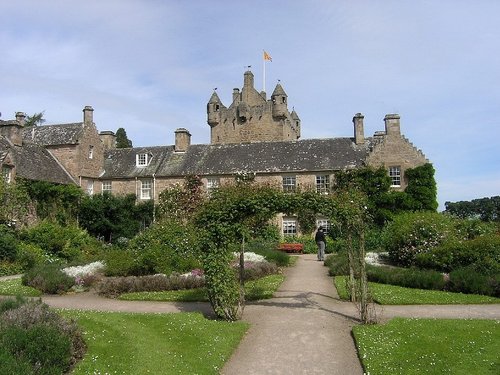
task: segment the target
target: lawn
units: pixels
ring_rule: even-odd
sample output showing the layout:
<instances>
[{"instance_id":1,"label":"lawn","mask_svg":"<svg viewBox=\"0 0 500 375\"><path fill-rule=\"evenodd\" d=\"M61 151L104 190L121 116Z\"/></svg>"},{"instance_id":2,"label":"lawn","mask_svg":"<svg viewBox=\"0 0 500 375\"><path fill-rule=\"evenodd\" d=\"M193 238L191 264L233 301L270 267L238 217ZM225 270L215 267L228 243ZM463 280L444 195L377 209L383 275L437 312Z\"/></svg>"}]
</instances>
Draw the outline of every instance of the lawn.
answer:
<instances>
[{"instance_id":1,"label":"lawn","mask_svg":"<svg viewBox=\"0 0 500 375\"><path fill-rule=\"evenodd\" d=\"M74 374L217 374L237 346L249 325L243 322L228 322L208 320L198 313L154 314L142 314L69 310L61 310L61 314L66 317L75 319L83 330L88 349L84 359L75 367Z\"/></svg>"},{"instance_id":2,"label":"lawn","mask_svg":"<svg viewBox=\"0 0 500 375\"><path fill-rule=\"evenodd\" d=\"M488 296L448 292L431 290L427 290L408 288L392 285L369 282L369 289L374 302L384 305L400 305L423 304L481 304L500 303L500 299ZM348 295L346 286L347 276L335 276L334 282L341 299L348 299Z\"/></svg>"},{"instance_id":3,"label":"lawn","mask_svg":"<svg viewBox=\"0 0 500 375\"><path fill-rule=\"evenodd\" d=\"M191 289L189 290L179 290L155 292L138 292L122 294L118 299L127 300L165 301L176 302L183 302L206 301L208 300L205 289ZM284 279L283 275L277 274L279 275L270 275L257 280L249 281L245 283L245 292L246 300L258 300L271 298L274 293L280 286Z\"/></svg>"},{"instance_id":4,"label":"lawn","mask_svg":"<svg viewBox=\"0 0 500 375\"><path fill-rule=\"evenodd\" d=\"M38 290L31 287L22 285L21 278L12 279L6 280L0 282L0 295L6 295L13 296L17 295L24 296L36 297L41 295L42 293Z\"/></svg>"},{"instance_id":5,"label":"lawn","mask_svg":"<svg viewBox=\"0 0 500 375\"><path fill-rule=\"evenodd\" d=\"M500 368L500 321L486 320L418 319L395 318L386 324L380 325L361 325L353 327L353 332L358 348L358 352L366 373L371 375L396 374L440 374L445 373L461 375L478 374L500 374Z\"/></svg>"}]
</instances>

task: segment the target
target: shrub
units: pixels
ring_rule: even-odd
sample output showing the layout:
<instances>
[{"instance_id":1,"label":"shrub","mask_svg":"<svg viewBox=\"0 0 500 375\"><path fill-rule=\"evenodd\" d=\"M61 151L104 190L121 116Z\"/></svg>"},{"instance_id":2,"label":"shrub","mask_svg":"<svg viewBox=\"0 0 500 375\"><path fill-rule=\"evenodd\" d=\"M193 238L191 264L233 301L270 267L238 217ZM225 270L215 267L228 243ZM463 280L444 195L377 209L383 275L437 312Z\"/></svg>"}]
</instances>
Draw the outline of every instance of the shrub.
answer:
<instances>
[{"instance_id":1,"label":"shrub","mask_svg":"<svg viewBox=\"0 0 500 375\"><path fill-rule=\"evenodd\" d=\"M23 272L23 267L20 263L14 262L0 261L0 276L7 276L12 275L19 274Z\"/></svg>"},{"instance_id":2,"label":"shrub","mask_svg":"<svg viewBox=\"0 0 500 375\"><path fill-rule=\"evenodd\" d=\"M30 362L35 373L46 374L59 374L64 373L80 359L82 358L86 350L86 346L81 332L75 322L63 319L56 313L50 310L47 305L39 301L15 300L11 299L10 306L0 316L0 352L7 352L19 359L21 363ZM0 361L0 368L4 364Z\"/></svg>"},{"instance_id":3,"label":"shrub","mask_svg":"<svg viewBox=\"0 0 500 375\"><path fill-rule=\"evenodd\" d=\"M455 292L459 292L473 294L480 294L500 297L500 274L492 275L488 275L482 274L476 271L472 265L468 267L460 268L453 271L449 274L448 290Z\"/></svg>"},{"instance_id":4,"label":"shrub","mask_svg":"<svg viewBox=\"0 0 500 375\"><path fill-rule=\"evenodd\" d=\"M405 268L382 266L377 266L367 265L366 268L368 280L375 282L413 288L424 289L443 290L446 284L446 281L441 273L433 270L421 270L414 268Z\"/></svg>"},{"instance_id":5,"label":"shrub","mask_svg":"<svg viewBox=\"0 0 500 375\"><path fill-rule=\"evenodd\" d=\"M37 225L21 232L21 237L24 241L38 246L47 253L66 260L71 261L79 259L85 259L96 255L101 246L99 242L93 238L85 231L74 225L63 226L57 223L48 221L44 221Z\"/></svg>"},{"instance_id":6,"label":"shrub","mask_svg":"<svg viewBox=\"0 0 500 375\"><path fill-rule=\"evenodd\" d=\"M285 267L289 265L290 257L288 254L282 251L276 250L278 242L274 240L270 241L261 238L252 240L247 243L245 250L249 252L253 252L260 255L264 256L267 261L275 263L278 267ZM233 250L236 252L236 248Z\"/></svg>"},{"instance_id":7,"label":"shrub","mask_svg":"<svg viewBox=\"0 0 500 375\"><path fill-rule=\"evenodd\" d=\"M383 233L385 249L388 251L391 261L396 264L403 266L410 266L415 265L416 258L418 254L431 252L432 249L454 236L453 219L444 215L432 212L417 212L413 213L404 213L397 216L384 229Z\"/></svg>"},{"instance_id":8,"label":"shrub","mask_svg":"<svg viewBox=\"0 0 500 375\"><path fill-rule=\"evenodd\" d=\"M340 276L349 275L349 268L347 252L343 251L336 254L329 255L325 260L324 264L328 267L330 276Z\"/></svg>"},{"instance_id":9,"label":"shrub","mask_svg":"<svg viewBox=\"0 0 500 375\"><path fill-rule=\"evenodd\" d=\"M261 262L245 262L243 277L245 281L250 280L255 280L263 277L269 275L278 273L278 269L276 264L265 261ZM239 268L239 266L236 267Z\"/></svg>"},{"instance_id":10,"label":"shrub","mask_svg":"<svg viewBox=\"0 0 500 375\"><path fill-rule=\"evenodd\" d=\"M13 261L16 259L17 251L17 243L18 241L14 231L10 228L5 225L0 224L0 261Z\"/></svg>"},{"instance_id":11,"label":"shrub","mask_svg":"<svg viewBox=\"0 0 500 375\"><path fill-rule=\"evenodd\" d=\"M128 276L132 274L135 266L135 261L134 257L130 251L124 250L116 247L112 247L103 253L104 256L105 268L104 272L106 276Z\"/></svg>"},{"instance_id":12,"label":"shrub","mask_svg":"<svg viewBox=\"0 0 500 375\"><path fill-rule=\"evenodd\" d=\"M23 275L22 280L23 285L28 285L41 291L48 294L60 294L69 290L74 284L74 279L63 272L58 265L50 264L36 266Z\"/></svg>"},{"instance_id":13,"label":"shrub","mask_svg":"<svg viewBox=\"0 0 500 375\"><path fill-rule=\"evenodd\" d=\"M36 265L44 263L47 259L45 252L38 246L34 244L21 242L18 246L18 253L17 260L24 270L28 270Z\"/></svg>"},{"instance_id":14,"label":"shrub","mask_svg":"<svg viewBox=\"0 0 500 375\"><path fill-rule=\"evenodd\" d=\"M169 274L175 271L181 273L187 272L195 268L200 268L199 249L199 244L197 239L198 231L192 226L171 220L156 224L150 227L130 241L128 248L131 252L135 260L135 265L132 271L135 275L144 275L160 273Z\"/></svg>"},{"instance_id":15,"label":"shrub","mask_svg":"<svg viewBox=\"0 0 500 375\"><path fill-rule=\"evenodd\" d=\"M0 374L12 374L29 375L34 374L33 369L31 365L28 361L23 358L17 357L15 356L9 351L0 344Z\"/></svg>"},{"instance_id":16,"label":"shrub","mask_svg":"<svg viewBox=\"0 0 500 375\"><path fill-rule=\"evenodd\" d=\"M205 282L202 277L190 276L182 276L178 274L173 274L169 276L163 275L154 275L135 277L137 276L119 277L109 277L98 283L97 288L98 293L107 297L116 297L124 293L134 292L175 290L199 288L204 286Z\"/></svg>"},{"instance_id":17,"label":"shrub","mask_svg":"<svg viewBox=\"0 0 500 375\"><path fill-rule=\"evenodd\" d=\"M2 313L8 310L15 309L24 304L28 301L27 300L21 296L16 296L16 298L15 299L11 298L0 300L0 315L1 317Z\"/></svg>"}]
</instances>

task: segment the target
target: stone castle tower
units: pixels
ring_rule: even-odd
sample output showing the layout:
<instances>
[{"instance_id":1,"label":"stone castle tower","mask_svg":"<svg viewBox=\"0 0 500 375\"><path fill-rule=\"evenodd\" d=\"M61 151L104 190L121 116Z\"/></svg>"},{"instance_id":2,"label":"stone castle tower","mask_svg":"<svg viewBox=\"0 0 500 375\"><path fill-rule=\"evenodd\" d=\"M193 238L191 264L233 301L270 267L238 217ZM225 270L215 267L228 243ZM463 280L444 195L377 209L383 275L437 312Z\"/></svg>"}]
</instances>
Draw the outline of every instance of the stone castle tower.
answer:
<instances>
[{"instance_id":1,"label":"stone castle tower","mask_svg":"<svg viewBox=\"0 0 500 375\"><path fill-rule=\"evenodd\" d=\"M233 91L233 101L229 108L225 107L215 91L212 95L207 105L207 121L211 128L211 144L237 143L271 141L285 141L296 140L300 138L300 119L295 111L289 112L287 105L287 95L279 83L275 87L270 100L266 100L266 93L257 91L254 87L254 74L247 70L244 74L244 84L241 92L237 87Z\"/></svg>"}]
</instances>

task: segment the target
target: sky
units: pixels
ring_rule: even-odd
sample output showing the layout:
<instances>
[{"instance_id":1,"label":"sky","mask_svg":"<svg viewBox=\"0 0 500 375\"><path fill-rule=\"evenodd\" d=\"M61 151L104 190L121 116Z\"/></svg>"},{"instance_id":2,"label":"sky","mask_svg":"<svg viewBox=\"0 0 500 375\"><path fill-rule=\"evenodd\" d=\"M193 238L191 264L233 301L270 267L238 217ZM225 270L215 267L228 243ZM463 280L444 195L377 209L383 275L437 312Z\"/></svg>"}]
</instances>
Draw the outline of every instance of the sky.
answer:
<instances>
[{"instance_id":1,"label":"sky","mask_svg":"<svg viewBox=\"0 0 500 375\"><path fill-rule=\"evenodd\" d=\"M279 80L288 96L289 111L293 107L301 118L302 138L353 137L352 117L359 112L365 116L365 137L384 129L384 115L397 112L401 117L401 132L434 163L441 211L444 203L500 195L500 2L495 0L385 1L341 0L257 0L247 1L225 0L85 0L19 0L0 2L0 111L2 120L13 119L18 110L30 115L43 111L46 124L81 122L85 105L94 107L94 120L99 131L125 129L134 146L170 145L174 143L174 130L181 127L190 130L193 143L209 143L210 129L206 121L206 105L214 89L227 107L231 104L232 90L243 86L243 73L250 65L258 91L263 90L263 49L273 58L265 66L265 88L269 96Z\"/></svg>"}]
</instances>

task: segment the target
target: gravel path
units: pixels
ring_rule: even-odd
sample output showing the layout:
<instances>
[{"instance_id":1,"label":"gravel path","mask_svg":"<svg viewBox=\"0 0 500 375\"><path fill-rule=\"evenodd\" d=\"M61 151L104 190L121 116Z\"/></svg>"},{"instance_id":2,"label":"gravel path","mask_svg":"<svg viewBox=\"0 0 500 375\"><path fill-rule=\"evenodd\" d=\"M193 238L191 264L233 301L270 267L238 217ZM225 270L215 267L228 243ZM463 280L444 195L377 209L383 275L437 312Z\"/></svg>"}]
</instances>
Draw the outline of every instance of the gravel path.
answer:
<instances>
[{"instance_id":1,"label":"gravel path","mask_svg":"<svg viewBox=\"0 0 500 375\"><path fill-rule=\"evenodd\" d=\"M359 323L357 310L351 303L339 300L331 278L322 263L317 261L315 255L300 255L296 266L285 270L286 280L272 299L248 303L244 311L243 320L250 322L251 327L235 352L222 371L223 375L242 374L347 374L352 375L363 374L351 333L352 326ZM212 319L214 315L209 303L176 303L133 301L122 301L103 298L93 293L79 293L60 296L43 296L42 301L55 308L81 309L105 311L169 313L199 311ZM419 318L456 318L493 319L500 320L500 304L492 305L423 305L401 306L376 306L376 314L379 321L384 322L396 316ZM18 277L1 277L0 280Z\"/></svg>"}]
</instances>

